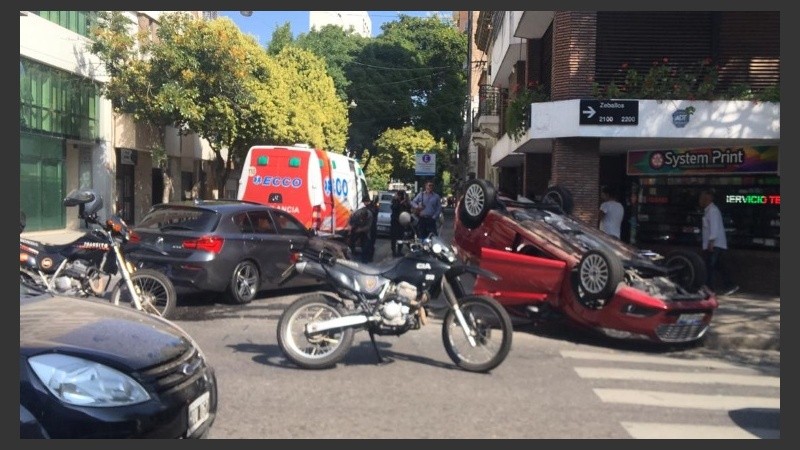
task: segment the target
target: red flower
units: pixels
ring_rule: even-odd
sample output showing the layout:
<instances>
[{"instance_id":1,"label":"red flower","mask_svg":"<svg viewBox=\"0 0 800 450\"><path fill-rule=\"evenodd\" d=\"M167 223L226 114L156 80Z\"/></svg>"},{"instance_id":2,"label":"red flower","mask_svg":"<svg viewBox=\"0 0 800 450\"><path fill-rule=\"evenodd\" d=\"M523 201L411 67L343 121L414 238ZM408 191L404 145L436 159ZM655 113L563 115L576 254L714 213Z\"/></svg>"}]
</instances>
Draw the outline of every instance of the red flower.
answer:
<instances>
[{"instance_id":1,"label":"red flower","mask_svg":"<svg viewBox=\"0 0 800 450\"><path fill-rule=\"evenodd\" d=\"M669 61L670 60L666 57L665 56L662 60L664 64L667 64Z\"/></svg>"}]
</instances>

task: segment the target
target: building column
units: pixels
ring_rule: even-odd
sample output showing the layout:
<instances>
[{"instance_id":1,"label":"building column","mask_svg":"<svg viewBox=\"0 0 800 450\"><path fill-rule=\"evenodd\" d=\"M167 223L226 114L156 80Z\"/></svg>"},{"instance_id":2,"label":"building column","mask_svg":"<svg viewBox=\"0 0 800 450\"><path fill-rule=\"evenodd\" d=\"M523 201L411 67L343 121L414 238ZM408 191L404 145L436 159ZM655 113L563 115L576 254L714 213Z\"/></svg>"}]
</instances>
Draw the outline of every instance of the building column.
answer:
<instances>
[{"instance_id":1,"label":"building column","mask_svg":"<svg viewBox=\"0 0 800 450\"><path fill-rule=\"evenodd\" d=\"M596 226L598 219L599 197L599 169L600 163L598 138L565 138L554 140L552 156L552 172L551 185L560 185L571 191L574 201L574 207L573 216L590 226Z\"/></svg>"},{"instance_id":2,"label":"building column","mask_svg":"<svg viewBox=\"0 0 800 450\"><path fill-rule=\"evenodd\" d=\"M551 101L587 98L591 98L595 71L597 23L597 15L595 11L558 11L554 13L553 26L553 59L551 77ZM573 216L591 226L597 226L599 201L599 140L595 138L565 138L554 140L552 150L551 185L558 184L572 191L575 206Z\"/></svg>"}]
</instances>

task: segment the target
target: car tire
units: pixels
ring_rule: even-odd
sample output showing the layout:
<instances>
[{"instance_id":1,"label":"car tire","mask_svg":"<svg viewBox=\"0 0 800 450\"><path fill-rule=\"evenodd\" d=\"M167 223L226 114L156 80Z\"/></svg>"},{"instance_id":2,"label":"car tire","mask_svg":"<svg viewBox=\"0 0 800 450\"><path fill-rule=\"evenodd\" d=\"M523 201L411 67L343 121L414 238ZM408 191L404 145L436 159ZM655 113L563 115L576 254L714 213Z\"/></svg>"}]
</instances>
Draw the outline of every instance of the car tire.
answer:
<instances>
[{"instance_id":1,"label":"car tire","mask_svg":"<svg viewBox=\"0 0 800 450\"><path fill-rule=\"evenodd\" d=\"M496 196L496 190L491 182L480 179L472 179L467 182L464 188L464 194L459 202L458 215L459 219L466 227L471 229L479 226L489 211L495 206Z\"/></svg>"},{"instance_id":2,"label":"car tire","mask_svg":"<svg viewBox=\"0 0 800 450\"><path fill-rule=\"evenodd\" d=\"M695 252L687 250L673 250L665 255L664 265L674 270L670 275L670 279L689 292L695 292L705 283L707 272L706 264L701 256Z\"/></svg>"},{"instance_id":3,"label":"car tire","mask_svg":"<svg viewBox=\"0 0 800 450\"><path fill-rule=\"evenodd\" d=\"M603 249L594 249L586 252L582 257L577 267L577 275L574 279L574 288L582 302L588 302L592 303L598 300L611 298L616 290L619 283L623 281L624 275L624 267L619 257L615 254Z\"/></svg>"},{"instance_id":4,"label":"car tire","mask_svg":"<svg viewBox=\"0 0 800 450\"><path fill-rule=\"evenodd\" d=\"M574 209L574 200L570 191L562 186L556 185L548 188L542 197L542 203L549 204L554 204L558 206L563 214L570 215Z\"/></svg>"},{"instance_id":5,"label":"car tire","mask_svg":"<svg viewBox=\"0 0 800 450\"><path fill-rule=\"evenodd\" d=\"M232 272L227 292L230 303L237 304L245 304L250 302L255 298L260 286L260 275L258 267L252 261L246 260L239 263Z\"/></svg>"}]
</instances>

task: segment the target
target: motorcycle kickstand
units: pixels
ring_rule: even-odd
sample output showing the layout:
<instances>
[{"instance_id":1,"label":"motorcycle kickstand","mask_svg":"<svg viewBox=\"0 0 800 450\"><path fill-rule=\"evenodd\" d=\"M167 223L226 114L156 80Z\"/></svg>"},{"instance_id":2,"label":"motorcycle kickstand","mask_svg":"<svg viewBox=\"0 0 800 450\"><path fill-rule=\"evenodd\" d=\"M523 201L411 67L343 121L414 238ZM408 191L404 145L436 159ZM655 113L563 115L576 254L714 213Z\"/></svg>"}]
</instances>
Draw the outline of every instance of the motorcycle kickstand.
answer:
<instances>
[{"instance_id":1,"label":"motorcycle kickstand","mask_svg":"<svg viewBox=\"0 0 800 450\"><path fill-rule=\"evenodd\" d=\"M374 333L371 331L369 331L369 336L376 354L378 360L378 364L383 364L387 362L382 356L379 350L374 337Z\"/></svg>"}]
</instances>

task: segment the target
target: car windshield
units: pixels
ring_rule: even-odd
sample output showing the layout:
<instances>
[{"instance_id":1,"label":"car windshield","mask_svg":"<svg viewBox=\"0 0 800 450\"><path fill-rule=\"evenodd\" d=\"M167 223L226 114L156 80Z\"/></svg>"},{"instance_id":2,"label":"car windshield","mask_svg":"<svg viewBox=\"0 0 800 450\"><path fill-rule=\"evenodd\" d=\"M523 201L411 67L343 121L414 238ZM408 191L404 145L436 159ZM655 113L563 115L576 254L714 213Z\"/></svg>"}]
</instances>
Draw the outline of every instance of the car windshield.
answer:
<instances>
[{"instance_id":1,"label":"car windshield","mask_svg":"<svg viewBox=\"0 0 800 450\"><path fill-rule=\"evenodd\" d=\"M175 208L160 208L150 211L136 226L137 229L149 229L161 231L180 230L200 232L209 232L213 230L217 223L220 215L208 209L173 207Z\"/></svg>"},{"instance_id":2,"label":"car windshield","mask_svg":"<svg viewBox=\"0 0 800 450\"><path fill-rule=\"evenodd\" d=\"M597 229L589 227L576 220L566 216L542 209L533 207L511 208L511 215L523 226L565 251L582 253L591 249L602 248L608 249L614 252L624 260L629 260L641 258L644 254L634 247L607 234Z\"/></svg>"}]
</instances>

